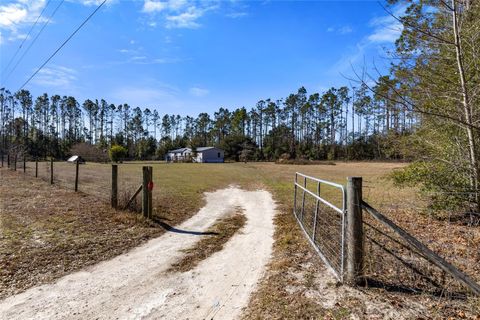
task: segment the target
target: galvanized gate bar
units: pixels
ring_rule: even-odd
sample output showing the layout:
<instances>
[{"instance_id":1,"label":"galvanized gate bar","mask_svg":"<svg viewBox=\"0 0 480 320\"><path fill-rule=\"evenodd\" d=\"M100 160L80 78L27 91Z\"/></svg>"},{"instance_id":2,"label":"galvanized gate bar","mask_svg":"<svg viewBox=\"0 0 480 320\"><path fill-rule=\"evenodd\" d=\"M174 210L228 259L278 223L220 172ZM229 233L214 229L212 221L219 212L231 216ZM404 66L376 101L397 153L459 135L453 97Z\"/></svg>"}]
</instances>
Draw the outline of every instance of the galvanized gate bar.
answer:
<instances>
[{"instance_id":1,"label":"galvanized gate bar","mask_svg":"<svg viewBox=\"0 0 480 320\"><path fill-rule=\"evenodd\" d=\"M339 281L343 281L345 252L345 225L346 221L345 217L346 211L346 190L344 186L336 183L316 178L296 172L294 182L294 214L303 231L306 235L309 241L322 259ZM321 184L324 184L339 189L342 195L342 207L340 208L320 196ZM328 221L325 225L325 213L320 208L320 203L335 211L341 220L338 224L341 228L340 232L335 235L335 226L331 224L327 227ZM313 214L305 216L305 203L307 195L315 201L315 206ZM317 193L307 189L307 182L309 180L317 184ZM332 239L332 232L334 237L333 241L337 243L338 247L338 253L329 241L323 242L326 239ZM297 206L298 189L302 191L301 197L301 208ZM305 217L309 222L313 215L313 225L305 225ZM329 226L334 228L326 233L322 233ZM303 179L303 185L299 184L299 179ZM319 239L315 237L320 230ZM310 235L306 227L313 233ZM322 230L322 220L324 229ZM310 209L309 213L312 213ZM324 234L324 237L320 236Z\"/></svg>"}]
</instances>

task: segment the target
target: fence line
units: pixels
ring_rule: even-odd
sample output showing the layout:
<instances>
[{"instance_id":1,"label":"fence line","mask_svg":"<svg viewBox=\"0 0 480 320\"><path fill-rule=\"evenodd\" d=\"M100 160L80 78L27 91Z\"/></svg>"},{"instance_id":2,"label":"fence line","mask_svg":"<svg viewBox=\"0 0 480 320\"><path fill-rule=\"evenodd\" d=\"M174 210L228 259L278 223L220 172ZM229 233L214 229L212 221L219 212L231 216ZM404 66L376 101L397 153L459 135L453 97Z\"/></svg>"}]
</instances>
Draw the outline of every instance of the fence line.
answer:
<instances>
[{"instance_id":1,"label":"fence line","mask_svg":"<svg viewBox=\"0 0 480 320\"><path fill-rule=\"evenodd\" d=\"M358 177L349 177L347 187L327 181L296 173L294 183L294 215L308 239L329 269L332 270L337 279L348 284L352 285L361 281L371 285L379 285L403 290L428 292L431 286L439 295L456 294L467 288L475 294L480 295L480 285L465 273L461 271L378 211L362 200L362 179ZM343 207L339 208L320 196L320 184L325 184L342 190ZM342 216L342 222L335 224L331 222L335 216ZM327 244L317 241L319 228L323 240L328 239ZM399 276L406 269L410 274L403 278ZM312 191L311 181L316 185L318 192ZM455 281L464 287L456 287L452 285ZM319 211L319 204L324 204L324 209ZM368 215L364 217L361 211L365 211ZM299 178L303 179L303 184L299 184ZM311 200L316 202L315 206L311 205Z\"/></svg>"},{"instance_id":2,"label":"fence line","mask_svg":"<svg viewBox=\"0 0 480 320\"><path fill-rule=\"evenodd\" d=\"M82 192L96 197L106 202L109 202L112 208L132 209L139 212L139 204L142 202L137 202L136 197L131 197L134 191L143 180L141 168L127 167L122 164L83 164L77 161L73 163L69 163L65 161L56 161L52 158L48 159L28 158L22 155L16 157L12 156L9 162L9 169L18 171L22 170L23 174L38 178L48 183L62 186L77 192ZM147 188L149 203L152 203L153 196L152 191ZM145 216L152 218L152 205L149 205L150 209ZM153 190L152 174L147 183ZM130 200L129 205L124 205Z\"/></svg>"}]
</instances>

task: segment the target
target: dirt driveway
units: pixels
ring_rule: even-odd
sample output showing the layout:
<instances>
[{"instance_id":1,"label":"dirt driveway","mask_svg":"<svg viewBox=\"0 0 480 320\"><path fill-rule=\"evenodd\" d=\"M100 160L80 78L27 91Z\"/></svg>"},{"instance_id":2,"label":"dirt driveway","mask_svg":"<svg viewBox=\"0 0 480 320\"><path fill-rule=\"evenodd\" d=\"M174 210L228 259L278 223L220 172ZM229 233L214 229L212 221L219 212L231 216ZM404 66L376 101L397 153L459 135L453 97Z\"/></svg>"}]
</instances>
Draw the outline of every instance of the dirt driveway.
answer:
<instances>
[{"instance_id":1,"label":"dirt driveway","mask_svg":"<svg viewBox=\"0 0 480 320\"><path fill-rule=\"evenodd\" d=\"M22 293L0 301L0 319L187 319L236 319L248 303L250 294L255 288L264 271L271 254L273 241L273 219L275 211L275 204L270 194L265 191L246 191L233 187L206 194L206 206L190 219L164 235L113 259L63 277L54 283L32 288ZM247 223L240 233L235 234L226 244L223 249L204 260L193 270L182 273L165 273L167 269L185 253L181 251L190 248L202 237L202 233L218 219L237 206L242 207L247 218Z\"/></svg>"}]
</instances>

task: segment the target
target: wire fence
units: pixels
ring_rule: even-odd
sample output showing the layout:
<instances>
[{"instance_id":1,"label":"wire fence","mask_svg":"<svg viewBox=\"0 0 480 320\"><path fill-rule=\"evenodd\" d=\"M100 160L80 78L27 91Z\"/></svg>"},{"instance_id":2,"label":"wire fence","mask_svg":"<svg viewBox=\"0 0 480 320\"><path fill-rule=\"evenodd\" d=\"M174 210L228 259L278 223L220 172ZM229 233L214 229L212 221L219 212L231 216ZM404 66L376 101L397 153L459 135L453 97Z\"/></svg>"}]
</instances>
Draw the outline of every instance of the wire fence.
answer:
<instances>
[{"instance_id":1,"label":"wire fence","mask_svg":"<svg viewBox=\"0 0 480 320\"><path fill-rule=\"evenodd\" d=\"M391 291L406 292L418 294L427 294L447 298L465 298L472 292L480 295L480 252L477 247L476 256L459 255L461 248L454 248L459 245L450 239L446 247L439 251L437 246L433 246L438 254L430 248L436 241L427 235L428 247L381 213L377 211L362 200L362 187L361 178L356 178L357 184L349 182L347 189L333 183L296 173L295 178L294 213L301 227L314 247L326 264L340 281L344 281L344 274L348 275L346 282L350 282L351 269L360 266L357 279L369 287L378 287ZM329 184L341 190L344 205L336 206L326 200L319 190L322 184ZM359 218L360 229L355 228L355 221ZM360 252L361 259L356 255ZM356 242L357 235L360 241Z\"/></svg>"},{"instance_id":2,"label":"wire fence","mask_svg":"<svg viewBox=\"0 0 480 320\"><path fill-rule=\"evenodd\" d=\"M446 264L452 264L452 268L448 271L443 263L432 263L436 258L434 252L433 259L429 251L415 246L393 228L381 223L370 215L368 210L364 210L365 212L363 219L365 244L364 245L364 269L363 274L368 286L384 288L390 291L408 292L418 294L429 294L446 298L464 298L471 292L477 290L480 279L480 273L476 269L480 264L480 254L467 260L455 255L453 250L445 250L438 254L448 257ZM429 242L430 246L436 241L432 238ZM460 268L463 272L454 268L453 263ZM439 261L444 260L439 255ZM467 261L474 263L470 266Z\"/></svg>"},{"instance_id":3,"label":"wire fence","mask_svg":"<svg viewBox=\"0 0 480 320\"><path fill-rule=\"evenodd\" d=\"M326 264L332 269L338 280L342 281L344 272L345 232L345 204L344 189L342 186L297 173L295 176L294 205L294 213L302 228L310 241ZM338 203L341 198L339 208L333 203Z\"/></svg>"},{"instance_id":4,"label":"wire fence","mask_svg":"<svg viewBox=\"0 0 480 320\"><path fill-rule=\"evenodd\" d=\"M21 158L16 161L13 159L10 164L10 169L18 171L30 176L36 177L42 180L67 189L75 190L76 185L79 192L91 195L102 201L109 202L111 198L112 168L112 164L90 163L79 163L78 168L78 178L76 172L77 168L77 164L64 161L37 160L29 158ZM120 208L124 208L128 201L142 182L142 167L137 165L126 164L118 164L118 202ZM134 199L129 207L130 209L139 210L140 200Z\"/></svg>"}]
</instances>

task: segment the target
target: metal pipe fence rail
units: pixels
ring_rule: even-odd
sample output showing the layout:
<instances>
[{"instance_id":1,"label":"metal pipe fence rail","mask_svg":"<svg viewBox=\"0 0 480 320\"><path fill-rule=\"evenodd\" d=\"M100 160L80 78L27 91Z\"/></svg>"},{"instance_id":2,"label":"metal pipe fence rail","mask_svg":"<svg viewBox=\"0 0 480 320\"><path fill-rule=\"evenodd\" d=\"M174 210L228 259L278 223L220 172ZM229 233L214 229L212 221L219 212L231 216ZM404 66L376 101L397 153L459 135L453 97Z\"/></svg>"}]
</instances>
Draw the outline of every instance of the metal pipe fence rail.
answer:
<instances>
[{"instance_id":1,"label":"metal pipe fence rail","mask_svg":"<svg viewBox=\"0 0 480 320\"><path fill-rule=\"evenodd\" d=\"M345 235L346 189L341 185L309 176L296 172L294 184L294 214L310 242L326 265L331 269L339 281L343 281L344 276L345 248ZM334 197L337 196L337 206L323 197L322 191L325 185L334 189Z\"/></svg>"}]
</instances>

